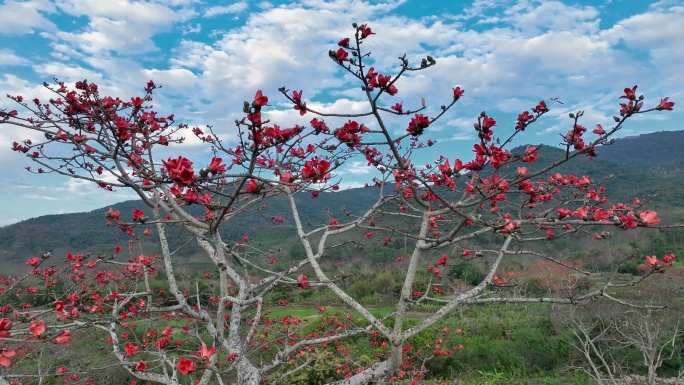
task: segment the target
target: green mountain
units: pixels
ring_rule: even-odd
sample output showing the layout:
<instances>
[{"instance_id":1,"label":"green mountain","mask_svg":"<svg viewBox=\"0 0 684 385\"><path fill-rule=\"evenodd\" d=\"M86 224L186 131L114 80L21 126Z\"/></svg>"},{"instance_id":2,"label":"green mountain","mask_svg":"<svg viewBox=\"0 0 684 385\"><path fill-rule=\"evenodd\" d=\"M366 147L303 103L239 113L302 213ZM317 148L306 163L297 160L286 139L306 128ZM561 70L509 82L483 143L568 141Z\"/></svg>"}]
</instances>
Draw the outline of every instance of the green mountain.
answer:
<instances>
[{"instance_id":1,"label":"green mountain","mask_svg":"<svg viewBox=\"0 0 684 385\"><path fill-rule=\"evenodd\" d=\"M660 176L671 177L684 175L684 131L663 131L641 135L622 138L616 141L614 145L602 147L599 152L599 157L608 161L640 169L646 169Z\"/></svg>"},{"instance_id":2,"label":"green mountain","mask_svg":"<svg viewBox=\"0 0 684 385\"><path fill-rule=\"evenodd\" d=\"M597 181L607 178L604 182L609 196L615 200L631 202L636 198L644 199L655 196L651 206L667 221L681 220L684 215L684 196L681 192L684 185L683 179L671 177L684 174L684 152L680 150L684 144L684 131L671 132L660 132L615 140L614 144L600 148L596 158L580 156L554 170L562 174L589 175ZM130 238L115 228L107 227L104 215L108 208L104 208L85 213L42 216L0 228L0 264L21 264L28 258L48 250L60 258L69 252L76 253L111 254L116 246L127 247ZM226 242L239 242L246 234L263 248L292 246L292 223L284 198L270 200L266 211L248 213L221 231ZM297 196L302 211L300 216L309 220L309 226L327 222L331 215L342 220L347 213L360 213L372 205L377 191L373 188L360 188L331 193L322 193L319 198L313 199L306 193ZM194 240L178 227L170 226L168 232L172 250L178 249L189 259L201 251ZM559 149L545 146L541 149L536 164L525 164L530 169L562 158L566 154ZM128 218L133 210L137 208L149 213L148 208L136 201L127 201L111 206L121 212L122 218ZM153 227L153 234L147 241L133 245L136 254L154 252L157 248ZM283 224L276 225L271 221L272 216L285 218ZM142 234L142 229L136 229L137 233Z\"/></svg>"},{"instance_id":3,"label":"green mountain","mask_svg":"<svg viewBox=\"0 0 684 385\"><path fill-rule=\"evenodd\" d=\"M0 228L0 263L22 263L29 257L48 251L60 258L68 253L87 253L108 255L112 254L116 246L126 247L129 243L130 237L115 227L107 227L105 216L108 206L91 212L42 216ZM268 201L268 210L247 212L230 225L222 228L223 240L229 243L240 241L246 235L253 239L260 239L259 234L269 234L261 239L261 247L268 247L279 245L292 236L293 222L283 196ZM358 214L367 209L375 202L375 188L345 190L334 193L323 193L316 199L312 199L308 193L299 194L296 198L301 209L301 216L309 227L328 222L330 214L341 220L345 214L342 209L354 214ZM169 226L167 232L171 250L182 248L182 253L190 258L201 251L194 239L178 226ZM111 205L113 209L120 211L122 220L130 218L133 209L140 209L149 214L151 209L138 201L133 200ZM149 226L152 232L151 237L144 237L145 241L134 245L137 254L140 246L145 254L159 250L156 241L155 226ZM194 215L200 215L204 212L200 206L189 206L189 212ZM270 217L283 217L284 223L275 225ZM140 227L135 229L137 235L141 236L144 229Z\"/></svg>"}]
</instances>

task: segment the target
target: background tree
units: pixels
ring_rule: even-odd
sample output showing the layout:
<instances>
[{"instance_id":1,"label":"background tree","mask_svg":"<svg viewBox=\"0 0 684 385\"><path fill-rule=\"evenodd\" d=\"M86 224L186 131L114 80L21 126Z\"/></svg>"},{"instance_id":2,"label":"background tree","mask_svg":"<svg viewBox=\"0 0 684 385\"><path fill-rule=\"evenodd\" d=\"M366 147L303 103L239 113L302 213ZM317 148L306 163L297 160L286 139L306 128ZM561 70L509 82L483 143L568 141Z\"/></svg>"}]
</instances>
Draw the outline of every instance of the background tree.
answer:
<instances>
[{"instance_id":1,"label":"background tree","mask_svg":"<svg viewBox=\"0 0 684 385\"><path fill-rule=\"evenodd\" d=\"M341 40L328 56L359 85L368 105L366 111L332 115L308 107L302 91L279 90L301 115L315 116L307 124L284 128L265 118L270 98L260 90L242 106L243 114L232 131L175 124L175 117L151 110L152 97L159 87L150 80L143 95L124 100L100 94L95 83L45 85L55 95L48 100L25 100L20 96L11 96L24 110L1 111L0 124L25 131L30 138L12 147L37 164L28 171L58 174L95 183L104 190L128 189L136 193L145 207L124 214L110 208L104 219L131 237L128 256L120 249L101 255L68 254L66 268L48 267L49 254L27 260L32 270L11 289L35 292L44 306L13 306L13 321L6 317L7 364L15 360L11 344L40 341L68 344L76 335L76 329L100 333L120 366L136 379L163 384L284 381L322 360L320 355L340 357L326 382L358 384L385 377L418 381L424 378L427 360L455 353L460 348L447 344L454 333L434 334L431 328L460 305L497 302L577 304L600 298L619 302L617 289L629 287L668 267L675 258L646 257L647 271L633 282L612 283L569 292L564 281L558 291L539 297L518 296L504 290L516 279L505 263L521 257L539 258L587 276L590 272L535 249L534 244L577 235L603 239L602 226L628 231L638 227L658 227L660 220L655 212L642 209L643 203L610 202L601 183L587 176L554 173L558 167L580 156L593 156L635 114L673 109L668 97L648 109L636 86L625 89L613 127L588 130L580 124L583 111L570 114L570 129L560 135L563 151L550 163L536 164L541 145L509 150L513 139L546 114L555 100L543 101L520 113L511 128L502 128L485 112L474 118L474 157L445 155L419 167L420 151L438 145L429 138L430 131L465 94L461 87L453 87L453 97L429 116L425 99L420 106L406 106L395 100L407 75L428 69L437 63L430 55L415 62L401 55L395 75L377 73L363 43L376 35L368 25L353 25L353 36ZM377 316L352 294L363 295L362 287L346 290L348 275L323 264L333 250L374 243L388 247L400 237L407 251L396 259L403 267L393 313ZM305 218L308 206L298 196L320 199L324 193L340 189L334 173L359 156L377 171L369 185L375 196L360 212L330 207L322 217ZM288 298L275 299L274 293L284 287L296 292L327 290L357 315L325 316L325 304L319 304L323 316L308 319L287 315L279 319L268 315L276 306L287 306ZM220 228L275 225L291 222L301 246L287 255L251 244L248 233L225 240ZM169 247L168 228L178 226L192 236L204 252L207 270L202 278L184 278L175 262L182 257ZM471 264L483 261L483 274L472 284L449 292L445 272L455 264ZM183 155L184 133L195 136L214 153L210 160L190 160ZM365 337L378 349L360 361L352 359L346 341ZM92 374L70 362L56 371L72 381L94 381ZM159 240L160 255L147 255L139 248L153 227ZM429 304L431 310L422 321L408 319L409 309ZM27 374L11 372L5 378L23 378Z\"/></svg>"},{"instance_id":2,"label":"background tree","mask_svg":"<svg viewBox=\"0 0 684 385\"><path fill-rule=\"evenodd\" d=\"M583 358L585 369L598 384L619 384L637 367L643 368L645 375L642 381L648 384L656 384L657 371L666 361L676 359L681 352L681 343L682 331L677 314L681 311L675 301L666 301L676 307L672 309L627 309L621 305L605 306L596 306L596 304L588 304L569 311L560 311L562 322L568 325L574 337L569 343L579 352Z\"/></svg>"}]
</instances>

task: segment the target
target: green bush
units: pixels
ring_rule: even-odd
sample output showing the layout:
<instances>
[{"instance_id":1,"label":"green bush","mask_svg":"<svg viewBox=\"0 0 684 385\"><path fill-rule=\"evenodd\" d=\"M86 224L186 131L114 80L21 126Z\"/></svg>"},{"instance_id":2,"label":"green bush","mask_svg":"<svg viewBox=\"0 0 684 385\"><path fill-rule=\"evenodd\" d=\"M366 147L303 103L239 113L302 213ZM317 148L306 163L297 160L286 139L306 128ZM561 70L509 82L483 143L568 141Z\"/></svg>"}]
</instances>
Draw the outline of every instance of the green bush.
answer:
<instances>
[{"instance_id":1,"label":"green bush","mask_svg":"<svg viewBox=\"0 0 684 385\"><path fill-rule=\"evenodd\" d=\"M480 283L487 275L477 266L471 263L459 263L452 267L447 276L451 278L460 280L465 282L471 285L476 285Z\"/></svg>"}]
</instances>

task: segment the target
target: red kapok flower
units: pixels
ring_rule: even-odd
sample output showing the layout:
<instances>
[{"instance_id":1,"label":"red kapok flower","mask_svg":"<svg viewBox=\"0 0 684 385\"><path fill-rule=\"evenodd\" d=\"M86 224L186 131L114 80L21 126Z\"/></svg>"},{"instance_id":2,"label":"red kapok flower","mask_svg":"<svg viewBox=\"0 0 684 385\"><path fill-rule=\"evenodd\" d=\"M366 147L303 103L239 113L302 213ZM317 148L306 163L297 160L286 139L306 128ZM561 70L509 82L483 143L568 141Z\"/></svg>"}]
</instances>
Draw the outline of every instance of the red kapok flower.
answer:
<instances>
[{"instance_id":1,"label":"red kapok flower","mask_svg":"<svg viewBox=\"0 0 684 385\"><path fill-rule=\"evenodd\" d=\"M488 129L495 126L496 125L496 121L492 118L485 115L483 118L482 123L482 127L486 129Z\"/></svg>"},{"instance_id":2,"label":"red kapok flower","mask_svg":"<svg viewBox=\"0 0 684 385\"><path fill-rule=\"evenodd\" d=\"M268 106L268 97L267 97L262 94L262 90L258 90L255 95L254 102L253 100L253 105L261 107L264 106Z\"/></svg>"},{"instance_id":3,"label":"red kapok flower","mask_svg":"<svg viewBox=\"0 0 684 385\"><path fill-rule=\"evenodd\" d=\"M56 314L57 316L61 316L63 312L66 308L66 306L63 301L59 300L55 303L55 308Z\"/></svg>"},{"instance_id":4,"label":"red kapok flower","mask_svg":"<svg viewBox=\"0 0 684 385\"><path fill-rule=\"evenodd\" d=\"M307 111L306 108L306 103L301 101L302 93L301 89L299 92L295 91L293 91L292 99L295 101L294 109L299 111L300 115L301 116L305 115Z\"/></svg>"},{"instance_id":5,"label":"red kapok flower","mask_svg":"<svg viewBox=\"0 0 684 385\"><path fill-rule=\"evenodd\" d=\"M631 212L626 215L620 215L619 218L621 222L623 227L627 229L632 229L637 227L638 223L634 220L634 216L632 212Z\"/></svg>"},{"instance_id":6,"label":"red kapok flower","mask_svg":"<svg viewBox=\"0 0 684 385\"><path fill-rule=\"evenodd\" d=\"M657 107L656 105L656 110L665 110L672 111L675 103L669 101L669 97L665 97L664 99L661 99L661 101Z\"/></svg>"},{"instance_id":7,"label":"red kapok flower","mask_svg":"<svg viewBox=\"0 0 684 385\"><path fill-rule=\"evenodd\" d=\"M334 51L334 58L338 61L340 62L349 61L348 56L348 52L346 52L343 48L339 48L335 53Z\"/></svg>"},{"instance_id":8,"label":"red kapok flower","mask_svg":"<svg viewBox=\"0 0 684 385\"><path fill-rule=\"evenodd\" d=\"M186 158L180 156L176 159L172 159L170 158L166 161L161 161L167 169L170 178L179 183L183 185L188 185L194 182L194 172L192 168L193 163Z\"/></svg>"},{"instance_id":9,"label":"red kapok flower","mask_svg":"<svg viewBox=\"0 0 684 385\"><path fill-rule=\"evenodd\" d=\"M246 187L246 190L245 190L247 193L258 194L261 189L261 186L254 180L249 180Z\"/></svg>"},{"instance_id":10,"label":"red kapok flower","mask_svg":"<svg viewBox=\"0 0 684 385\"><path fill-rule=\"evenodd\" d=\"M145 361L140 361L136 364L135 369L137 371L143 371L147 369L147 366Z\"/></svg>"},{"instance_id":11,"label":"red kapok flower","mask_svg":"<svg viewBox=\"0 0 684 385\"><path fill-rule=\"evenodd\" d=\"M118 210L114 210L114 209L110 207L108 211L105 215L106 219L117 220L117 222L120 218L120 211Z\"/></svg>"},{"instance_id":12,"label":"red kapok flower","mask_svg":"<svg viewBox=\"0 0 684 385\"><path fill-rule=\"evenodd\" d=\"M653 256L646 256L645 260L647 265L653 266L657 265L658 261L657 257L655 255Z\"/></svg>"},{"instance_id":13,"label":"red kapok flower","mask_svg":"<svg viewBox=\"0 0 684 385\"><path fill-rule=\"evenodd\" d=\"M222 163L222 159L217 157L213 157L209 166L208 165L208 170L212 175L225 173L226 169L226 165Z\"/></svg>"},{"instance_id":14,"label":"red kapok flower","mask_svg":"<svg viewBox=\"0 0 684 385\"><path fill-rule=\"evenodd\" d=\"M362 24L359 28L359 29L361 32L361 38L367 38L369 35L374 34L376 33L372 32L371 28L366 25L367 24Z\"/></svg>"},{"instance_id":15,"label":"red kapok flower","mask_svg":"<svg viewBox=\"0 0 684 385\"><path fill-rule=\"evenodd\" d=\"M625 88L624 91L624 95L619 98L623 98L631 100L635 100L636 98L635 91L636 93L637 85L636 85L632 87L634 88Z\"/></svg>"},{"instance_id":16,"label":"red kapok flower","mask_svg":"<svg viewBox=\"0 0 684 385\"><path fill-rule=\"evenodd\" d=\"M662 260L663 263L669 263L667 264L674 262L675 258L675 255L673 254L668 254L664 256Z\"/></svg>"},{"instance_id":17,"label":"red kapok flower","mask_svg":"<svg viewBox=\"0 0 684 385\"><path fill-rule=\"evenodd\" d=\"M315 183L324 181L330 178L330 174L328 172L330 168L330 164L327 160L314 157L306 163L302 170L302 177L306 180Z\"/></svg>"},{"instance_id":18,"label":"red kapok flower","mask_svg":"<svg viewBox=\"0 0 684 385\"><path fill-rule=\"evenodd\" d=\"M28 330L33 336L38 337L46 330L45 322L43 320L37 321L34 320Z\"/></svg>"},{"instance_id":19,"label":"red kapok flower","mask_svg":"<svg viewBox=\"0 0 684 385\"><path fill-rule=\"evenodd\" d=\"M424 115L420 114L416 114L414 118L412 118L406 131L410 133L413 136L418 136L422 134L425 128L426 128L430 125L430 121L428 117Z\"/></svg>"},{"instance_id":20,"label":"red kapok flower","mask_svg":"<svg viewBox=\"0 0 684 385\"><path fill-rule=\"evenodd\" d=\"M132 213L132 217L133 221L137 221L143 218L144 218L145 215L143 211L139 209L134 209Z\"/></svg>"},{"instance_id":21,"label":"red kapok flower","mask_svg":"<svg viewBox=\"0 0 684 385\"><path fill-rule=\"evenodd\" d=\"M176 366L176 367L182 374L186 375L191 372L195 371L195 367L194 362L189 359L182 357L181 357L178 362Z\"/></svg>"},{"instance_id":22,"label":"red kapok flower","mask_svg":"<svg viewBox=\"0 0 684 385\"><path fill-rule=\"evenodd\" d=\"M207 362L211 356L215 354L216 348L217 347L212 346L211 348L207 348L206 344L202 344L202 345L199 350L200 354L200 357L203 362Z\"/></svg>"},{"instance_id":23,"label":"red kapok flower","mask_svg":"<svg viewBox=\"0 0 684 385\"><path fill-rule=\"evenodd\" d=\"M29 266L35 267L40 263L40 259L37 257L32 257L26 261L26 265Z\"/></svg>"},{"instance_id":24,"label":"red kapok flower","mask_svg":"<svg viewBox=\"0 0 684 385\"><path fill-rule=\"evenodd\" d=\"M640 218L640 222L642 222L644 226L658 224L661 220L657 217L657 213L653 211L643 210L642 210L639 215Z\"/></svg>"},{"instance_id":25,"label":"red kapok flower","mask_svg":"<svg viewBox=\"0 0 684 385\"><path fill-rule=\"evenodd\" d=\"M297 279L299 283L299 287L302 289L305 289L309 287L310 285L308 282L308 277L302 274L297 278Z\"/></svg>"},{"instance_id":26,"label":"red kapok flower","mask_svg":"<svg viewBox=\"0 0 684 385\"><path fill-rule=\"evenodd\" d=\"M453 87L453 94L454 100L458 100L463 95L465 91L463 90L459 87L455 87L454 89Z\"/></svg>"},{"instance_id":27,"label":"red kapok flower","mask_svg":"<svg viewBox=\"0 0 684 385\"><path fill-rule=\"evenodd\" d=\"M10 336L9 330L10 331L12 327L12 321L8 318L3 318L1 319L0 320L0 338L6 338Z\"/></svg>"},{"instance_id":28,"label":"red kapok flower","mask_svg":"<svg viewBox=\"0 0 684 385\"><path fill-rule=\"evenodd\" d=\"M129 342L127 342L124 347L124 351L125 351L127 355L133 355L137 354L138 348L140 348L136 345L132 344Z\"/></svg>"},{"instance_id":29,"label":"red kapok flower","mask_svg":"<svg viewBox=\"0 0 684 385\"><path fill-rule=\"evenodd\" d=\"M603 128L600 124L596 124L597 128L592 131L594 134L601 135L605 134L605 130Z\"/></svg>"},{"instance_id":30,"label":"red kapok flower","mask_svg":"<svg viewBox=\"0 0 684 385\"><path fill-rule=\"evenodd\" d=\"M54 341L57 344L67 344L71 342L72 341L70 337L71 333L69 330L65 330L62 334L56 337Z\"/></svg>"},{"instance_id":31,"label":"red kapok flower","mask_svg":"<svg viewBox=\"0 0 684 385\"><path fill-rule=\"evenodd\" d=\"M539 113L541 113L549 111L549 110L545 102L546 101L541 100L538 105L534 108L534 112Z\"/></svg>"},{"instance_id":32,"label":"red kapok flower","mask_svg":"<svg viewBox=\"0 0 684 385\"><path fill-rule=\"evenodd\" d=\"M527 146L525 152L525 153L522 158L522 161L525 162L529 163L533 163L535 162L538 155L537 148L536 146Z\"/></svg>"},{"instance_id":33,"label":"red kapok flower","mask_svg":"<svg viewBox=\"0 0 684 385\"><path fill-rule=\"evenodd\" d=\"M15 355L15 352L12 350L3 350L1 351L0 352L0 366L9 367L11 363L9 359Z\"/></svg>"}]
</instances>

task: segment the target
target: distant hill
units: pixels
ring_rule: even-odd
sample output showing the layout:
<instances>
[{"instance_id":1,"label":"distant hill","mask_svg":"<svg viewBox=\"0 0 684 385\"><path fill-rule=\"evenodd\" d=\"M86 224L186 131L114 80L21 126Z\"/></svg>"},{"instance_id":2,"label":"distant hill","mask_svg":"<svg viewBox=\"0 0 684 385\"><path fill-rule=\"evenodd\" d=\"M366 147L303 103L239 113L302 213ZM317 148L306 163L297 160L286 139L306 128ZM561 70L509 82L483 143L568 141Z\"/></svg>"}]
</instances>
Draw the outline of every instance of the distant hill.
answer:
<instances>
[{"instance_id":1,"label":"distant hill","mask_svg":"<svg viewBox=\"0 0 684 385\"><path fill-rule=\"evenodd\" d=\"M584 175L590 176L594 181L599 182L608 189L607 194L611 199L630 203L636 198L644 199L648 197L656 197L654 201L655 207L684 207L684 196L681 192L684 187L684 180L673 178L660 172L653 171L660 169L661 165L655 162L655 158L651 159L650 163L642 163L638 166L630 164L621 163L613 157L612 153L619 149L625 140L620 139L610 146L599 148L598 157L579 156L553 170L553 173ZM528 165L528 169L533 170L540 166L550 163L562 158L565 154L562 150L546 146L540 149L536 164ZM634 156L639 157L639 152L631 152ZM606 149L610 149L611 154L604 153Z\"/></svg>"},{"instance_id":2,"label":"distant hill","mask_svg":"<svg viewBox=\"0 0 684 385\"><path fill-rule=\"evenodd\" d=\"M617 139L614 145L602 147L599 152L599 157L611 162L647 170L665 177L684 176L684 130L680 131L663 131Z\"/></svg>"},{"instance_id":3,"label":"distant hill","mask_svg":"<svg viewBox=\"0 0 684 385\"><path fill-rule=\"evenodd\" d=\"M600 148L598 158L581 156L553 171L567 174L588 175L597 180L613 175L604 183L613 199L630 202L634 199L657 195L652 206L657 209L663 218L676 219L684 210L684 180L672 177L684 175L684 131L660 132L616 140L614 144ZM48 250L60 258L68 252L83 252L111 254L115 246L127 246L129 238L116 229L107 227L104 215L108 208L103 208L86 213L51 215L31 219L0 228L0 264L23 263L27 258ZM268 209L263 216L252 211L221 231L226 242L237 242L245 235L259 242L262 247L286 247L292 244L292 224L284 198L270 200ZM328 212L340 219L344 216L341 208L353 213L361 213L373 204L378 190L371 188L361 188L331 193L323 193L318 199L311 199L308 194L301 194L297 196L302 211L301 216L311 221L311 225L327 222ZM182 247L181 252L189 258L201 252L196 243L182 229L170 226L168 231L172 251ZM543 147L540 151L537 166L559 159L564 156L564 151L551 147ZM127 217L137 207L149 212L139 201L128 201L111 206L121 212L122 217ZM155 252L158 246L153 233L142 252ZM271 215L285 218L285 224L275 226L270 219ZM535 165L528 165L532 170Z\"/></svg>"},{"instance_id":4,"label":"distant hill","mask_svg":"<svg viewBox=\"0 0 684 385\"><path fill-rule=\"evenodd\" d=\"M76 253L111 254L116 246L127 247L130 237L113 227L106 226L105 214L109 206L91 212L42 216L0 228L0 263L22 263L29 257L48 251L61 258L68 252ZM221 230L225 242L239 242L245 234L253 239L258 239L260 234L267 234L269 237L261 237L263 247L280 246L286 238L291 237L293 225L284 198L279 197L269 201L267 210L260 215L251 211ZM341 219L345 215L339 210L343 208L349 212L358 214L367 209L375 202L377 189L360 189L345 190L335 193L322 193L318 199L312 199L308 193L296 195L300 205L302 218L309 221L309 226L327 222L327 212ZM183 230L178 227L169 226L167 232L171 250L182 248L182 252L190 258L193 254L202 252L196 242ZM131 212L138 207L148 214L150 209L139 201L126 201L110 206L121 213L121 217L130 219ZM143 252L148 253L158 250L154 226L150 226L153 233L144 244ZM200 206L189 206L190 213L200 216L201 212ZM276 225L270 220L272 216L284 218L284 223ZM136 233L142 233L142 228L137 228Z\"/></svg>"}]
</instances>

